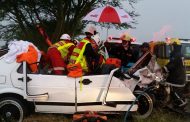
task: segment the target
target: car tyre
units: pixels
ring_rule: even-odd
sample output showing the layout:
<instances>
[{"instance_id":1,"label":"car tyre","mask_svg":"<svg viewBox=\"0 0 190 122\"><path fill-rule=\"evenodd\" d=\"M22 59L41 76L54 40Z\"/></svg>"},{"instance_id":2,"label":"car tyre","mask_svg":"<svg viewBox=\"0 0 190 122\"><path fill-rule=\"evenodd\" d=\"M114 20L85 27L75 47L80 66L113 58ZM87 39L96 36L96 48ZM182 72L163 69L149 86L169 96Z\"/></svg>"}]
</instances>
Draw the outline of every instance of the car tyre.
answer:
<instances>
[{"instance_id":1,"label":"car tyre","mask_svg":"<svg viewBox=\"0 0 190 122\"><path fill-rule=\"evenodd\" d=\"M146 118L150 116L153 110L153 101L151 97L145 92L144 92L137 90L138 91L134 91L134 94L137 98L138 96L138 103L137 101L138 107L136 114L135 112L135 117L140 118Z\"/></svg>"},{"instance_id":2,"label":"car tyre","mask_svg":"<svg viewBox=\"0 0 190 122\"><path fill-rule=\"evenodd\" d=\"M0 120L3 122L3 121L5 122L9 121L14 122L22 122L24 118L24 117L26 114L26 108L22 101L16 98L11 97L8 97L0 99L0 112L1 118Z\"/></svg>"}]
</instances>

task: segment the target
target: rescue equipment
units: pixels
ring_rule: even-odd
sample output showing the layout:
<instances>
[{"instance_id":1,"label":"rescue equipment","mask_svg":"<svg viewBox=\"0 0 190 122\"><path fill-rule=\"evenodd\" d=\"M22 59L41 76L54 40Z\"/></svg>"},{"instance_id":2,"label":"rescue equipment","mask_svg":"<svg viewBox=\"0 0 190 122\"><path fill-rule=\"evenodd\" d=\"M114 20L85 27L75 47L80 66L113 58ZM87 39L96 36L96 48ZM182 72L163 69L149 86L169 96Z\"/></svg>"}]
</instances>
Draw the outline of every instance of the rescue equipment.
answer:
<instances>
[{"instance_id":1,"label":"rescue equipment","mask_svg":"<svg viewBox=\"0 0 190 122\"><path fill-rule=\"evenodd\" d=\"M80 77L82 76L82 68L80 64L78 63L76 64L69 64L67 65L68 75L70 77L75 77L73 78Z\"/></svg>"},{"instance_id":2,"label":"rescue equipment","mask_svg":"<svg viewBox=\"0 0 190 122\"><path fill-rule=\"evenodd\" d=\"M45 28L43 28L39 25L36 26L40 34L44 37L46 42L48 45L48 46L52 46L52 45L51 41L49 37L44 29Z\"/></svg>"},{"instance_id":3,"label":"rescue equipment","mask_svg":"<svg viewBox=\"0 0 190 122\"><path fill-rule=\"evenodd\" d=\"M107 122L107 116L104 115L93 111L88 111L84 113L77 113L73 115L73 122L93 122L91 121L96 122Z\"/></svg>"},{"instance_id":4,"label":"rescue equipment","mask_svg":"<svg viewBox=\"0 0 190 122\"><path fill-rule=\"evenodd\" d=\"M117 58L108 58L105 63L106 64L111 64L118 68L121 66L121 60Z\"/></svg>"}]
</instances>

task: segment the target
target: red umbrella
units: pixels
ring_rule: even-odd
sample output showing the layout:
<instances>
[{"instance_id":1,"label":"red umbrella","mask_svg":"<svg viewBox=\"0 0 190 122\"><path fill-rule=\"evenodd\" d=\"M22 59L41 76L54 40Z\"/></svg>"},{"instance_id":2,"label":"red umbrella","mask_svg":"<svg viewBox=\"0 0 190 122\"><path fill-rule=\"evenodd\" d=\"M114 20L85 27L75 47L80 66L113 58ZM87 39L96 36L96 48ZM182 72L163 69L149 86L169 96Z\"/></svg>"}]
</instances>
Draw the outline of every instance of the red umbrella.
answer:
<instances>
[{"instance_id":1,"label":"red umbrella","mask_svg":"<svg viewBox=\"0 0 190 122\"><path fill-rule=\"evenodd\" d=\"M83 20L85 20L97 22L101 22L114 23L119 24L123 23L127 23L131 21L132 21L132 19L129 14L122 9L111 6L107 6L103 7L97 8L93 10L84 17Z\"/></svg>"}]
</instances>

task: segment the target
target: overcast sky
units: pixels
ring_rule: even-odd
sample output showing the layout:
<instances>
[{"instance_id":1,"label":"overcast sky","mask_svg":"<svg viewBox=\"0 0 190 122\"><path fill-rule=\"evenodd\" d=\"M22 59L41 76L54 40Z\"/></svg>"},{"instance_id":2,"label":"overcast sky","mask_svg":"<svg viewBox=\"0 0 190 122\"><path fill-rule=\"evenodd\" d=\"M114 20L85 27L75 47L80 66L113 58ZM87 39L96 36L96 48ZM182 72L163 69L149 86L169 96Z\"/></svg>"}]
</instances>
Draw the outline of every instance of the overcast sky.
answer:
<instances>
[{"instance_id":1,"label":"overcast sky","mask_svg":"<svg viewBox=\"0 0 190 122\"><path fill-rule=\"evenodd\" d=\"M135 9L135 11L141 15L135 19L140 23L136 25L135 24L136 29L130 29L126 31L128 31L131 35L136 37L137 41L141 42L155 40L162 40L166 38L164 37L173 37L186 38L190 38L190 0L141 0L136 4L134 5ZM108 35L110 35L119 36L121 32L123 32L127 30L118 31L112 29L110 30ZM123 6L128 7L127 2L123 2ZM102 34L102 38L104 39L106 34ZM107 29L103 30L99 30L102 32L106 30Z\"/></svg>"},{"instance_id":2,"label":"overcast sky","mask_svg":"<svg viewBox=\"0 0 190 122\"><path fill-rule=\"evenodd\" d=\"M136 29L130 29L126 30L118 31L114 29L110 29L108 32L108 35L119 37L122 33L127 31L133 36L140 42L155 40L164 40L166 36L167 37L169 37L190 38L190 0L139 0L138 4L134 4L135 11L141 15L135 19L140 23L136 25L135 24ZM105 28L97 30L102 34L100 35L102 39L105 39L107 34ZM128 11L128 7L130 8L125 0L124 0L123 5Z\"/></svg>"}]
</instances>

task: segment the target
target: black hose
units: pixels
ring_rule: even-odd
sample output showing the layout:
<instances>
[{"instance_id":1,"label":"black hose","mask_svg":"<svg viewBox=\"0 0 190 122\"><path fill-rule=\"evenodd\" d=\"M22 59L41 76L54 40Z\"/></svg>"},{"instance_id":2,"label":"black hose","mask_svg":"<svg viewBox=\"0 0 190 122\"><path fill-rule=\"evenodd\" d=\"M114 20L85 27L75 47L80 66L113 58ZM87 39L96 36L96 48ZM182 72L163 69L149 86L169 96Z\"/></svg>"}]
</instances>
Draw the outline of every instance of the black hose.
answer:
<instances>
[{"instance_id":1,"label":"black hose","mask_svg":"<svg viewBox=\"0 0 190 122\"><path fill-rule=\"evenodd\" d=\"M135 103L142 95L144 93L148 90L154 87L155 86L150 86L152 87L149 87L142 91L142 93L136 97L135 102L134 100L126 113L124 118L124 122L127 122L127 118L130 110L131 110L132 107Z\"/></svg>"}]
</instances>

